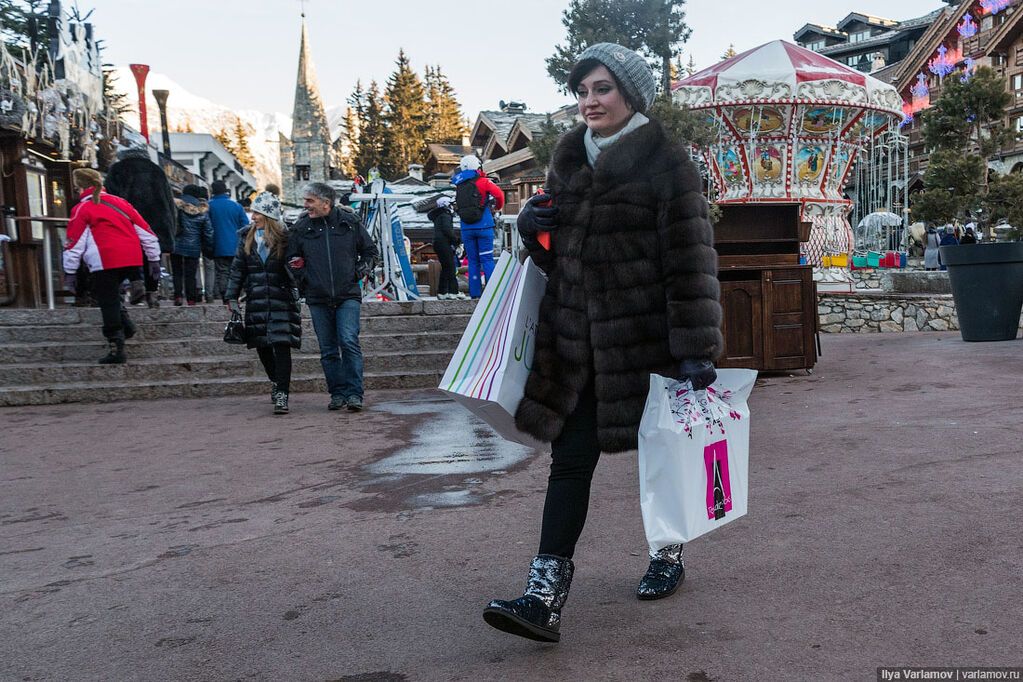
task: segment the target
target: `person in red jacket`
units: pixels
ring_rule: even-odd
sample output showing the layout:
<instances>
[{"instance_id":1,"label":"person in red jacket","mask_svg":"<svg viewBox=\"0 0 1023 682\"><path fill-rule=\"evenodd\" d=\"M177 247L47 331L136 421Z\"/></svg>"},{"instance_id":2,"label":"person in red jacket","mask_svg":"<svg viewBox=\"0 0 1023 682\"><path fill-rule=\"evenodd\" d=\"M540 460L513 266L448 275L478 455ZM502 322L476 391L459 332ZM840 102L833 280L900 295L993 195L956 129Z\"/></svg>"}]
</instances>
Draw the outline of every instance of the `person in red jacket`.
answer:
<instances>
[{"instance_id":1,"label":"person in red jacket","mask_svg":"<svg viewBox=\"0 0 1023 682\"><path fill-rule=\"evenodd\" d=\"M141 266L144 252L150 276L158 279L160 272L160 245L157 237L131 204L122 198L103 192L102 176L94 169L74 169L72 176L75 187L80 191L79 201L72 209L67 232L67 243L63 256L66 289L76 291L76 273L83 261L89 271L94 295L102 314L103 333L109 344L108 354L99 360L99 364L123 364L126 360L124 341L134 335L135 329L123 305L120 294L120 284Z\"/></svg>"},{"instance_id":2,"label":"person in red jacket","mask_svg":"<svg viewBox=\"0 0 1023 682\"><path fill-rule=\"evenodd\" d=\"M461 224L460 232L468 259L469 293L473 299L479 298L482 292L481 272L489 282L495 265L493 256L495 220L491 211L503 209L505 199L503 191L492 181L483 174L481 161L474 155L467 155L460 160L460 171L452 177L452 183L456 188L456 208Z\"/></svg>"}]
</instances>

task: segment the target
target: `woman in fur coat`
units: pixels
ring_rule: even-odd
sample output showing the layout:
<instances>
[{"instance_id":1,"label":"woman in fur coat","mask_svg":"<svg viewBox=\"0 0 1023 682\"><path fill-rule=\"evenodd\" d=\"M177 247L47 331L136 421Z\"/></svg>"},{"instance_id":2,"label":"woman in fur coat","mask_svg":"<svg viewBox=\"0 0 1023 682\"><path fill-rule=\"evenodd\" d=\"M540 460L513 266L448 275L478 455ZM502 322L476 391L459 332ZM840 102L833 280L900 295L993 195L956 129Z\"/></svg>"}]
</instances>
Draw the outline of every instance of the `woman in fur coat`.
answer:
<instances>
[{"instance_id":1,"label":"woman in fur coat","mask_svg":"<svg viewBox=\"0 0 1023 682\"><path fill-rule=\"evenodd\" d=\"M518 229L534 261L550 278L540 308L533 367L515 417L518 428L552 445L552 459L538 554L531 562L525 594L516 600L493 600L484 611L484 620L500 630L539 641L559 641L561 615L573 574L572 556L586 518L592 475L600 454L637 449L640 421L652 373L690 380L696 390L705 388L717 378L713 363L723 348L714 238L697 168L679 145L668 139L660 123L643 115L653 102L656 86L652 72L643 57L619 45L600 43L581 53L568 81L585 123L566 133L556 147L548 176L548 194L530 198L519 214ZM658 599L672 594L685 576L681 544L657 551L637 589L638 599ZM550 232L550 251L539 244L537 234ZM543 204L553 195L553 207Z\"/></svg>"}]
</instances>

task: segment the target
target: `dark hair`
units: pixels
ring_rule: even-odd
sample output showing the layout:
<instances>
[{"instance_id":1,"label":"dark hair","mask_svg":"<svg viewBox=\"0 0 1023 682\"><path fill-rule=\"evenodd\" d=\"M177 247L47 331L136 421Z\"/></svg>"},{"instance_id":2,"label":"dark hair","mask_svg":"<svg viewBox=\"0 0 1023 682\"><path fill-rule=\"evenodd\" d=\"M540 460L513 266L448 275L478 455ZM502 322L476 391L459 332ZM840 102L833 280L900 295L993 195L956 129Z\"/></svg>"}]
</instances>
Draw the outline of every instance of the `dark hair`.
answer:
<instances>
[{"instance_id":1,"label":"dark hair","mask_svg":"<svg viewBox=\"0 0 1023 682\"><path fill-rule=\"evenodd\" d=\"M577 62L570 71L567 83L570 95L576 98L576 92L579 85L592 71L601 66L605 66L602 62L594 58L587 58ZM612 71L608 69L616 86L629 106L635 111L640 111L640 107L638 107L622 84Z\"/></svg>"},{"instance_id":2,"label":"dark hair","mask_svg":"<svg viewBox=\"0 0 1023 682\"><path fill-rule=\"evenodd\" d=\"M201 186L197 189L199 189L199 198L204 199L209 199L209 192L207 188Z\"/></svg>"},{"instance_id":3,"label":"dark hair","mask_svg":"<svg viewBox=\"0 0 1023 682\"><path fill-rule=\"evenodd\" d=\"M221 180L217 180L212 183L210 190L212 194L216 195L223 194L228 192L227 186L225 182Z\"/></svg>"},{"instance_id":4,"label":"dark hair","mask_svg":"<svg viewBox=\"0 0 1023 682\"><path fill-rule=\"evenodd\" d=\"M252 201L250 198L246 197L240 201L240 203L243 207L247 208L252 205Z\"/></svg>"},{"instance_id":5,"label":"dark hair","mask_svg":"<svg viewBox=\"0 0 1023 682\"><path fill-rule=\"evenodd\" d=\"M194 198L199 199L203 198L202 194L204 189L194 184L188 184L183 187L181 191L183 195L190 196Z\"/></svg>"}]
</instances>

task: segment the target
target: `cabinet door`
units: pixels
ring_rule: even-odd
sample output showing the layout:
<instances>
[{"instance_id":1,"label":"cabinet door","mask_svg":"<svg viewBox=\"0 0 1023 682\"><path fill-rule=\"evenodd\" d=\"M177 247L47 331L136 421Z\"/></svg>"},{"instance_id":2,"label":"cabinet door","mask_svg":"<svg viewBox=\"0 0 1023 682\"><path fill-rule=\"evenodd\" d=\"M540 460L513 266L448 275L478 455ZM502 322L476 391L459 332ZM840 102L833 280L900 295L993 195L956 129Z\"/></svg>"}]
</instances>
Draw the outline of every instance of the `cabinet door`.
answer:
<instances>
[{"instance_id":1,"label":"cabinet door","mask_svg":"<svg viewBox=\"0 0 1023 682\"><path fill-rule=\"evenodd\" d=\"M763 360L763 307L762 284L760 280L750 281L727 281L721 283L721 300L723 311L723 323L722 328L725 345L723 356L717 363L719 367L761 369Z\"/></svg>"},{"instance_id":2,"label":"cabinet door","mask_svg":"<svg viewBox=\"0 0 1023 682\"><path fill-rule=\"evenodd\" d=\"M795 369L812 367L814 321L808 313L813 307L812 282L812 271L808 268L801 269L767 270L762 273L764 297L764 369Z\"/></svg>"}]
</instances>

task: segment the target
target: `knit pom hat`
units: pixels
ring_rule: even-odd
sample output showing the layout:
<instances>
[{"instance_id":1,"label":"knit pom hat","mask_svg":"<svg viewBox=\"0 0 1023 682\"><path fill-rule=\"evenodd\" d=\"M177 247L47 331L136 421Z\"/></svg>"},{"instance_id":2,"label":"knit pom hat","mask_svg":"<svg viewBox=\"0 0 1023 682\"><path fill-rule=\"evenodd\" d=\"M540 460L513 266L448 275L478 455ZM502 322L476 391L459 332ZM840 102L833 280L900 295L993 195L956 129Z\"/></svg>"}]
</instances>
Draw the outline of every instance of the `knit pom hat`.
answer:
<instances>
[{"instance_id":1,"label":"knit pom hat","mask_svg":"<svg viewBox=\"0 0 1023 682\"><path fill-rule=\"evenodd\" d=\"M466 155L461 158L459 166L461 170L478 170L482 167L482 163L478 157L474 155Z\"/></svg>"},{"instance_id":2,"label":"knit pom hat","mask_svg":"<svg viewBox=\"0 0 1023 682\"><path fill-rule=\"evenodd\" d=\"M656 94L656 81L650 66L644 58L634 51L620 45L611 43L597 43L586 48L577 58L577 63L587 59L594 59L606 67L620 83L625 90L630 100L641 114L653 104Z\"/></svg>"},{"instance_id":3,"label":"knit pom hat","mask_svg":"<svg viewBox=\"0 0 1023 682\"><path fill-rule=\"evenodd\" d=\"M257 196L253 201L251 207L252 211L263 215L278 222L282 222L282 210L280 201L274 194L264 191Z\"/></svg>"}]
</instances>

